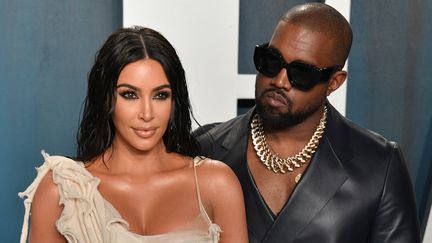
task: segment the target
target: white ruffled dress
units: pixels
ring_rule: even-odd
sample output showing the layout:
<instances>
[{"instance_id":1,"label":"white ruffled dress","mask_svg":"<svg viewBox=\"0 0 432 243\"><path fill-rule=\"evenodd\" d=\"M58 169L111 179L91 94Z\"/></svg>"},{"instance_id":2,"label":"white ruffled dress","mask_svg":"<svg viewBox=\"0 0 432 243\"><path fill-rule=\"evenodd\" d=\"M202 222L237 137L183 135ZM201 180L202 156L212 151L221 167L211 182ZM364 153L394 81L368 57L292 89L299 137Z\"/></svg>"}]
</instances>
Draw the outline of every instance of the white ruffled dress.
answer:
<instances>
[{"instance_id":1,"label":"white ruffled dress","mask_svg":"<svg viewBox=\"0 0 432 243\"><path fill-rule=\"evenodd\" d=\"M25 243L27 239L30 209L34 194L40 182L51 169L53 176L53 182L58 185L60 197L60 204L65 205L60 217L56 223L57 230L66 238L68 242L79 243L169 243L218 243L221 230L219 226L211 221L202 203L200 196L196 172L196 168L203 160L197 157L194 160L195 184L200 212L194 225L191 229L172 232L156 235L139 235L128 230L129 225L109 202L103 198L97 188L100 182L99 178L95 177L84 168L84 164L62 156L50 156L46 153L42 152L45 160L44 164L37 169L37 176L30 186L23 192L19 193L20 198L24 198L25 212L23 227L20 242Z\"/></svg>"}]
</instances>

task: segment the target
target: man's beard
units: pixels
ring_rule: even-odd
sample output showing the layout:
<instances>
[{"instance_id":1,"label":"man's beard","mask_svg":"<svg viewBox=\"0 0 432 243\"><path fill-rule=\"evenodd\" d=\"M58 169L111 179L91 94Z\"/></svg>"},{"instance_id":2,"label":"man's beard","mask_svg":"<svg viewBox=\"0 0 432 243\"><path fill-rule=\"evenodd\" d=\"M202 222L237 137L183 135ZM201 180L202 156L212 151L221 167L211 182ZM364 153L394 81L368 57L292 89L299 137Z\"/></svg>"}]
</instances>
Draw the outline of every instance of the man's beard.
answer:
<instances>
[{"instance_id":1,"label":"man's beard","mask_svg":"<svg viewBox=\"0 0 432 243\"><path fill-rule=\"evenodd\" d=\"M256 111L263 121L263 124L268 127L275 130L280 130L291 127L295 125L299 124L304 121L318 110L319 110L325 97L316 101L310 103L310 105L303 109L297 111L293 111L293 104L292 100L288 98L282 90L275 88L270 88L263 91L259 97L256 97ZM264 96L269 92L275 92L282 96L285 100L287 104L287 112L281 112L276 109L268 106L263 102Z\"/></svg>"}]
</instances>

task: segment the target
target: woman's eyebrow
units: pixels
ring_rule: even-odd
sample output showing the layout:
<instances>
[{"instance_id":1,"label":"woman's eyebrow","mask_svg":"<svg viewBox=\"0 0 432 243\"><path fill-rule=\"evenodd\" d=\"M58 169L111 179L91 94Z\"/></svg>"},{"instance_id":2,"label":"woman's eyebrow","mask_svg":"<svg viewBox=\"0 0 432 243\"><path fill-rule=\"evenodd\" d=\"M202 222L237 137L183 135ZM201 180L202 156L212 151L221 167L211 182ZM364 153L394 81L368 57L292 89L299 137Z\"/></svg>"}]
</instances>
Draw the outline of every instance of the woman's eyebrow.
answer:
<instances>
[{"instance_id":1,"label":"woman's eyebrow","mask_svg":"<svg viewBox=\"0 0 432 243\"><path fill-rule=\"evenodd\" d=\"M152 90L156 91L166 88L171 88L171 85L169 84L165 84L158 86Z\"/></svg>"},{"instance_id":2,"label":"woman's eyebrow","mask_svg":"<svg viewBox=\"0 0 432 243\"><path fill-rule=\"evenodd\" d=\"M137 87L129 84L119 84L121 85L117 85L116 89L120 88L121 87L126 87L136 91L138 91L141 89Z\"/></svg>"}]
</instances>

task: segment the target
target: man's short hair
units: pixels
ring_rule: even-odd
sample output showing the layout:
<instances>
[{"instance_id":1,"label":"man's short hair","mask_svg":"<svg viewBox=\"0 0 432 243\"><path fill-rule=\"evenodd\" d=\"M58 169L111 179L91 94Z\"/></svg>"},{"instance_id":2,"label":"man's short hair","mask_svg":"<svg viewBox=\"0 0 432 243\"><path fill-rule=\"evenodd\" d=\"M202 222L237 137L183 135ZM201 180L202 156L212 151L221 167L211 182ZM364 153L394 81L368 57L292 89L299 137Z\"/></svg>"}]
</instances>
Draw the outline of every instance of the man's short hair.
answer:
<instances>
[{"instance_id":1,"label":"man's short hair","mask_svg":"<svg viewBox=\"0 0 432 243\"><path fill-rule=\"evenodd\" d=\"M349 23L342 14L332 7L328 5L320 3L308 3L306 4L298 5L290 9L282 16L281 21L297 25L308 29L315 32L319 32L329 36L329 37L334 39L337 44L334 51L335 55L334 57L337 64L342 65L344 64L348 56L352 43L353 35L351 27Z\"/></svg>"}]
</instances>

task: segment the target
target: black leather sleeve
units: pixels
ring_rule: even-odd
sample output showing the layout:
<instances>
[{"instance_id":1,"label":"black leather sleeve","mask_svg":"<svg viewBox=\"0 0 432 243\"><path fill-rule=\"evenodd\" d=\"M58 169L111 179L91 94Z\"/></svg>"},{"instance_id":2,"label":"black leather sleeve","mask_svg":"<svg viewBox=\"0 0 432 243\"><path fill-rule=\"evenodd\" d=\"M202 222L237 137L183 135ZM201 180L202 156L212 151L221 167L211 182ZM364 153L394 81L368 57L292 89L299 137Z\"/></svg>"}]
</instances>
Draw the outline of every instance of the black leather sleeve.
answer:
<instances>
[{"instance_id":1,"label":"black leather sleeve","mask_svg":"<svg viewBox=\"0 0 432 243\"><path fill-rule=\"evenodd\" d=\"M372 227L369 242L374 243L421 243L419 226L414 198L413 189L408 171L406 167L405 161L400 149L395 143L392 143L392 151L389 157L389 161L382 195Z\"/></svg>"}]
</instances>

